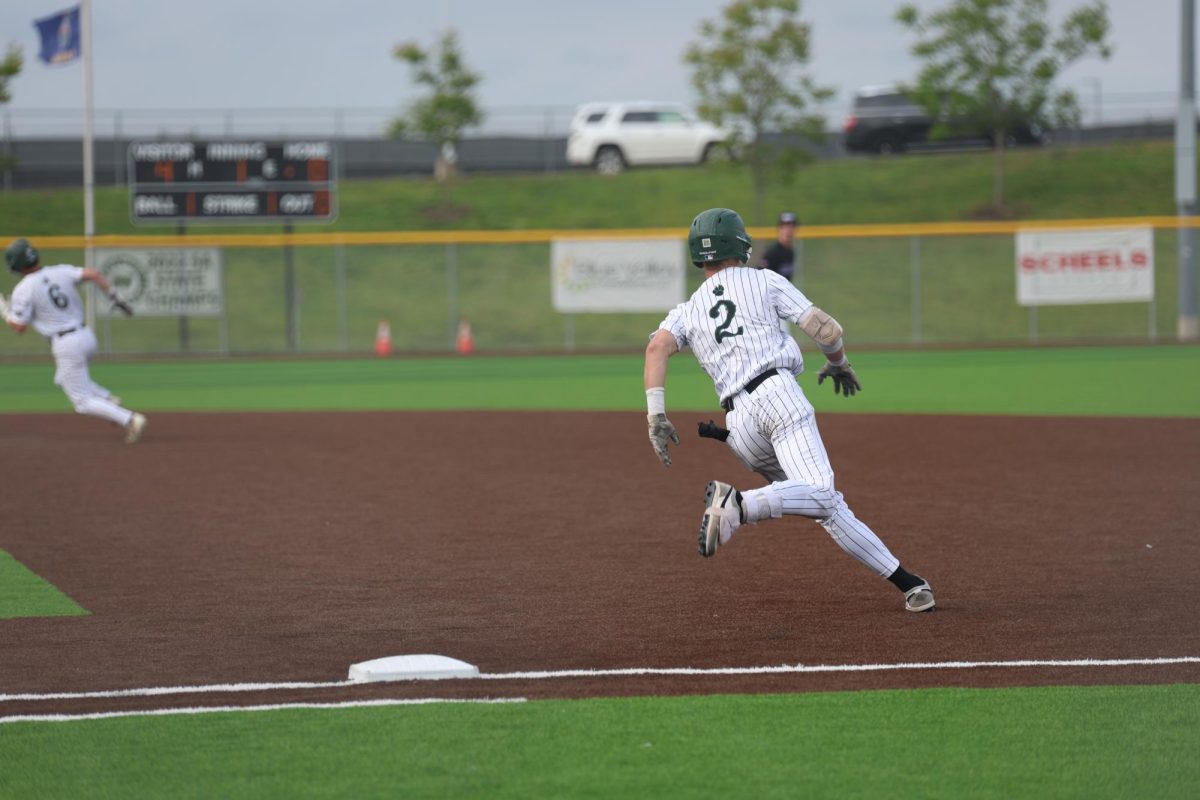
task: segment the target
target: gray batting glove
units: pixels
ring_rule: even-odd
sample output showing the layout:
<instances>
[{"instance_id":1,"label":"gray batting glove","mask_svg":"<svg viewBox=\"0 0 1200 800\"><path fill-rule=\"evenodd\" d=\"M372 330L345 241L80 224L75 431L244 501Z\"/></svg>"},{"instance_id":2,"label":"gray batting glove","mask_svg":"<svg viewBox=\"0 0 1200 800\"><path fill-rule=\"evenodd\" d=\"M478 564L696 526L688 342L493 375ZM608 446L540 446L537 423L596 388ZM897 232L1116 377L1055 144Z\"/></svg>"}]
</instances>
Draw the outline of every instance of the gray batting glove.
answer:
<instances>
[{"instance_id":1,"label":"gray batting glove","mask_svg":"<svg viewBox=\"0 0 1200 800\"><path fill-rule=\"evenodd\" d=\"M647 414L649 439L656 454L666 467L670 467L672 463L668 450L668 440L678 446L680 443L680 439L673 424L667 419L666 414Z\"/></svg>"},{"instance_id":2,"label":"gray batting glove","mask_svg":"<svg viewBox=\"0 0 1200 800\"><path fill-rule=\"evenodd\" d=\"M846 397L852 396L862 388L859 379L848 361L839 367L827 361L818 374L818 385L822 384L827 377L832 379L835 391L835 395L839 393Z\"/></svg>"}]
</instances>

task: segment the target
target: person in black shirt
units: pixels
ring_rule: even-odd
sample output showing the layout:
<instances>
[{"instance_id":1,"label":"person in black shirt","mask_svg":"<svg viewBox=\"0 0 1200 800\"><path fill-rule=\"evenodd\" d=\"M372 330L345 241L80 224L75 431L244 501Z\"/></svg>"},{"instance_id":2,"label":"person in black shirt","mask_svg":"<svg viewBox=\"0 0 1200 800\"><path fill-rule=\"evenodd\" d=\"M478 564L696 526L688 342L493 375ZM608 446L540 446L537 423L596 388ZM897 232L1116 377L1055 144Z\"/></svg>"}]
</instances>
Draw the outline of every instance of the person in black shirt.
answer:
<instances>
[{"instance_id":1,"label":"person in black shirt","mask_svg":"<svg viewBox=\"0 0 1200 800\"><path fill-rule=\"evenodd\" d=\"M793 246L797 221L796 213L790 212L784 212L779 215L777 226L777 240L768 248L763 257L762 266L769 269L794 282L795 254Z\"/></svg>"}]
</instances>

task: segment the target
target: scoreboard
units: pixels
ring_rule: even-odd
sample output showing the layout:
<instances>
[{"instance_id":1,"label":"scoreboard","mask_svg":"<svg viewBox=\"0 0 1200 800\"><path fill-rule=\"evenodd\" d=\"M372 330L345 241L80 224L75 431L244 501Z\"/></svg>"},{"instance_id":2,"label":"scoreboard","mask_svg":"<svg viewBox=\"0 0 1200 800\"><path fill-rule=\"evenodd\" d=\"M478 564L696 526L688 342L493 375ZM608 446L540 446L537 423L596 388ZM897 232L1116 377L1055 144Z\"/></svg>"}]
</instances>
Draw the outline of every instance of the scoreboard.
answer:
<instances>
[{"instance_id":1,"label":"scoreboard","mask_svg":"<svg viewBox=\"0 0 1200 800\"><path fill-rule=\"evenodd\" d=\"M132 222L137 223L172 222L268 222L274 220L332 221L336 215L335 147L328 141L292 141L288 142L232 141L198 142L174 141L166 142L133 142L128 152Z\"/></svg>"}]
</instances>

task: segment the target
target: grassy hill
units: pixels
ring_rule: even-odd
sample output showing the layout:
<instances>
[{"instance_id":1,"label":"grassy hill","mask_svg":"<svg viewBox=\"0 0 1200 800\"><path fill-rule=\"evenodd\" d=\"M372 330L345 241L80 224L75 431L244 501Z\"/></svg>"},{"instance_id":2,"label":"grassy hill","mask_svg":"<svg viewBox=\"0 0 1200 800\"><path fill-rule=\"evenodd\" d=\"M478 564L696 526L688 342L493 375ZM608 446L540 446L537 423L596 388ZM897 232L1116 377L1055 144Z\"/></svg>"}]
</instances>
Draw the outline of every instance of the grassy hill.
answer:
<instances>
[{"instance_id":1,"label":"grassy hill","mask_svg":"<svg viewBox=\"0 0 1200 800\"><path fill-rule=\"evenodd\" d=\"M698 210L717 205L743 210L749 224L769 224L771 220L750 220L753 198L748 171L741 166L716 164L695 168L634 170L612 178L581 172L462 176L449 188L426 178L342 182L339 193L340 214L333 226L312 226L313 230L387 231L391 230L468 229L685 227ZM771 185L766 200L767 215L784 208L795 210L806 224L845 224L965 220L973 218L991 200L992 154L980 152L838 159L811 164L790 182ZM1009 152L1006 195L1016 217L1036 219L1174 214L1174 148L1168 140L1102 146L1029 148ZM81 191L20 190L0 194L0 235L77 234L83 232ZM128 190L123 187L99 187L96 195L97 233L169 232L172 226L134 227L129 220ZM228 230L248 233L252 228L240 226Z\"/></svg>"}]
</instances>

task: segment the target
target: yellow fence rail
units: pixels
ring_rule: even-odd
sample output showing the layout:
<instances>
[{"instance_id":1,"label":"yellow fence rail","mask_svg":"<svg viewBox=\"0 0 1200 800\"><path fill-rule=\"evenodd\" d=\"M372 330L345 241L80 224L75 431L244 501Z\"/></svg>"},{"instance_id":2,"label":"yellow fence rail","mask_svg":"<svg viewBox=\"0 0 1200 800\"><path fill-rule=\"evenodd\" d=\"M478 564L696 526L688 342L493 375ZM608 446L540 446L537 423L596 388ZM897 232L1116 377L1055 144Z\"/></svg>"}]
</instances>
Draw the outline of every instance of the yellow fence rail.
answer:
<instances>
[{"instance_id":1,"label":"yellow fence rail","mask_svg":"<svg viewBox=\"0 0 1200 800\"><path fill-rule=\"evenodd\" d=\"M89 241L93 247L191 247L214 246L254 248L393 245L480 244L526 244L547 243L555 239L621 240L626 239L685 238L687 229L675 228L597 230L567 229L352 232L327 232L215 234L190 232L183 236L171 234L98 235ZM1130 217L1053 220L1034 220L803 226L797 230L797 238L810 239L1011 234L1021 230L1041 230L1148 226L1158 229L1200 228L1200 217L1166 216ZM42 249L87 247L89 239L83 236L37 236L36 243ZM774 228L750 228L751 235L759 239L774 239ZM18 235L0 238L10 241Z\"/></svg>"}]
</instances>

